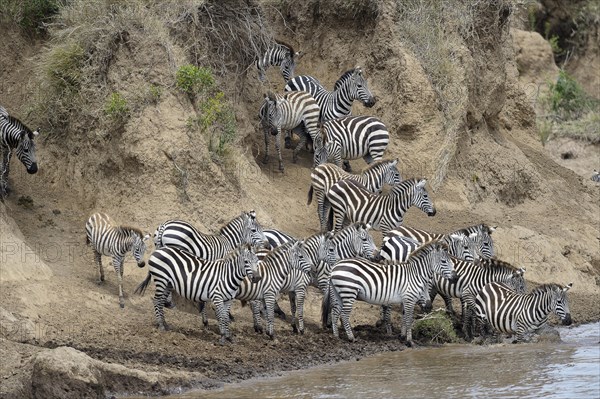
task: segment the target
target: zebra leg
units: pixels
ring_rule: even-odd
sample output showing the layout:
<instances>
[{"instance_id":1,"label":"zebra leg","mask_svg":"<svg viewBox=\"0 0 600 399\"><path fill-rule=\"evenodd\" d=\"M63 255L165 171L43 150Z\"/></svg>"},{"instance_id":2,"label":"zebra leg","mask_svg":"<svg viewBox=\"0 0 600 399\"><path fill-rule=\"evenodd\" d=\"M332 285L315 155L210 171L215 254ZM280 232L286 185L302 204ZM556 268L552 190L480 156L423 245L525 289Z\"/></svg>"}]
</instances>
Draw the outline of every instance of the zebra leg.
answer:
<instances>
[{"instance_id":1,"label":"zebra leg","mask_svg":"<svg viewBox=\"0 0 600 399\"><path fill-rule=\"evenodd\" d=\"M255 332L262 334L263 332L261 313L261 309L263 305L262 301L258 300L256 301L251 301L250 303L252 311L254 328Z\"/></svg>"},{"instance_id":2,"label":"zebra leg","mask_svg":"<svg viewBox=\"0 0 600 399\"><path fill-rule=\"evenodd\" d=\"M284 311L279 306L277 301L275 301L274 308L274 313L281 319L285 321L286 319L286 315Z\"/></svg>"},{"instance_id":3,"label":"zebra leg","mask_svg":"<svg viewBox=\"0 0 600 399\"><path fill-rule=\"evenodd\" d=\"M389 305L383 305L382 308L382 315L383 323L385 326L387 335L392 335L391 314L391 306Z\"/></svg>"},{"instance_id":4,"label":"zebra leg","mask_svg":"<svg viewBox=\"0 0 600 399\"><path fill-rule=\"evenodd\" d=\"M356 340L353 334L350 323L350 315L352 310L353 304L355 301L355 297L350 297L344 298L344 301L342 305L341 315L340 315L342 323L348 338L349 342L355 342Z\"/></svg>"},{"instance_id":5,"label":"zebra leg","mask_svg":"<svg viewBox=\"0 0 600 399\"><path fill-rule=\"evenodd\" d=\"M288 294L290 302L291 311L292 317L291 324L293 331L293 333L298 333L297 321L296 316L296 293L293 291L289 291Z\"/></svg>"},{"instance_id":6,"label":"zebra leg","mask_svg":"<svg viewBox=\"0 0 600 399\"><path fill-rule=\"evenodd\" d=\"M404 306L403 322L406 335L406 345L410 347L413 345L412 338L412 329L414 314L414 309L415 303L405 303Z\"/></svg>"},{"instance_id":7,"label":"zebra leg","mask_svg":"<svg viewBox=\"0 0 600 399\"><path fill-rule=\"evenodd\" d=\"M265 154L263 159L263 163L265 164L268 163L269 159L269 155L270 133L270 128L265 128L264 130L265 150Z\"/></svg>"},{"instance_id":8,"label":"zebra leg","mask_svg":"<svg viewBox=\"0 0 600 399\"><path fill-rule=\"evenodd\" d=\"M123 267L123 263L124 259L121 257L113 257L113 264L116 274L117 274L119 290L119 304L121 308L125 308L123 289L123 275L122 271Z\"/></svg>"},{"instance_id":9,"label":"zebra leg","mask_svg":"<svg viewBox=\"0 0 600 399\"><path fill-rule=\"evenodd\" d=\"M168 330L168 326L165 321L164 314L164 306L166 294L165 294L163 286L156 283L156 291L153 300L155 316L159 331L163 331Z\"/></svg>"},{"instance_id":10,"label":"zebra leg","mask_svg":"<svg viewBox=\"0 0 600 399\"><path fill-rule=\"evenodd\" d=\"M304 334L305 331L304 322L303 312L304 308L304 303L306 295L306 287L303 288L296 291L296 300L298 319L298 327L300 334Z\"/></svg>"},{"instance_id":11,"label":"zebra leg","mask_svg":"<svg viewBox=\"0 0 600 399\"><path fill-rule=\"evenodd\" d=\"M267 334L270 339L274 339L274 311L275 297L275 293L270 292L265 294L264 299L265 304L266 308L267 330Z\"/></svg>"},{"instance_id":12,"label":"zebra leg","mask_svg":"<svg viewBox=\"0 0 600 399\"><path fill-rule=\"evenodd\" d=\"M284 142L284 147L287 149L291 149L292 147L292 141L291 143L292 137L292 132L291 130L287 130L285 135Z\"/></svg>"},{"instance_id":13,"label":"zebra leg","mask_svg":"<svg viewBox=\"0 0 600 399\"><path fill-rule=\"evenodd\" d=\"M12 153L10 147L6 146L8 147L3 148L3 156L2 169L0 175L0 198L4 198L8 195L9 191L8 182L8 177L10 166L10 159Z\"/></svg>"},{"instance_id":14,"label":"zebra leg","mask_svg":"<svg viewBox=\"0 0 600 399\"><path fill-rule=\"evenodd\" d=\"M278 156L279 165L279 169L283 174L284 169L281 152L281 139L282 133L281 128L277 128L277 134L275 138L275 143L276 149Z\"/></svg>"},{"instance_id":15,"label":"zebra leg","mask_svg":"<svg viewBox=\"0 0 600 399\"><path fill-rule=\"evenodd\" d=\"M228 311L225 306L223 299L219 297L214 297L213 301L219 325L219 329L221 337L219 343L224 346L226 340L230 340L228 328L229 319L228 315Z\"/></svg>"},{"instance_id":16,"label":"zebra leg","mask_svg":"<svg viewBox=\"0 0 600 399\"><path fill-rule=\"evenodd\" d=\"M201 314L203 326L206 328L208 325L208 320L206 312L206 302L202 301L199 301L198 304L198 309L200 314Z\"/></svg>"},{"instance_id":17,"label":"zebra leg","mask_svg":"<svg viewBox=\"0 0 600 399\"><path fill-rule=\"evenodd\" d=\"M104 281L105 277L104 276L104 272L102 264L101 255L98 251L94 250L95 261L98 269L98 278L97 283L100 284Z\"/></svg>"},{"instance_id":18,"label":"zebra leg","mask_svg":"<svg viewBox=\"0 0 600 399\"><path fill-rule=\"evenodd\" d=\"M300 136L300 140L298 144L294 150L293 155L293 163L296 163L298 158L298 154L301 148L306 144L307 140L307 135L304 133L303 132Z\"/></svg>"},{"instance_id":19,"label":"zebra leg","mask_svg":"<svg viewBox=\"0 0 600 399\"><path fill-rule=\"evenodd\" d=\"M364 161L368 164L372 164L370 163L374 162L374 158L370 155L372 154L367 154L363 156Z\"/></svg>"},{"instance_id":20,"label":"zebra leg","mask_svg":"<svg viewBox=\"0 0 600 399\"><path fill-rule=\"evenodd\" d=\"M439 293L442 297L444 301L446 309L446 312L451 315L455 315L454 308L453 310L452 298L449 296L445 294L441 293Z\"/></svg>"}]
</instances>

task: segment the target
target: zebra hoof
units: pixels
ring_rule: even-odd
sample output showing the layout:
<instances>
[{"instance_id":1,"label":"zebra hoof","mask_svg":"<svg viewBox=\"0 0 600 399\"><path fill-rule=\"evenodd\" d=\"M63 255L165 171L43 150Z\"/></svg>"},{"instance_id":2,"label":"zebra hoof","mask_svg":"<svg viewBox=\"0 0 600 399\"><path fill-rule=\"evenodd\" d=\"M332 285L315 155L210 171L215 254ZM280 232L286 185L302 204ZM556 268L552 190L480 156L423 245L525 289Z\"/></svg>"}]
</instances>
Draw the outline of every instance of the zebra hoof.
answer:
<instances>
[{"instance_id":1,"label":"zebra hoof","mask_svg":"<svg viewBox=\"0 0 600 399\"><path fill-rule=\"evenodd\" d=\"M259 334L262 334L263 332L263 331L262 327L254 327L255 332Z\"/></svg>"},{"instance_id":2,"label":"zebra hoof","mask_svg":"<svg viewBox=\"0 0 600 399\"><path fill-rule=\"evenodd\" d=\"M299 331L296 325L292 325L292 329L294 334L298 334Z\"/></svg>"},{"instance_id":3,"label":"zebra hoof","mask_svg":"<svg viewBox=\"0 0 600 399\"><path fill-rule=\"evenodd\" d=\"M413 347L413 342L411 341L407 341L406 344L407 347Z\"/></svg>"},{"instance_id":4,"label":"zebra hoof","mask_svg":"<svg viewBox=\"0 0 600 399\"><path fill-rule=\"evenodd\" d=\"M124 310L125 306L124 302L122 302L120 301L119 305L122 310L123 308Z\"/></svg>"}]
</instances>

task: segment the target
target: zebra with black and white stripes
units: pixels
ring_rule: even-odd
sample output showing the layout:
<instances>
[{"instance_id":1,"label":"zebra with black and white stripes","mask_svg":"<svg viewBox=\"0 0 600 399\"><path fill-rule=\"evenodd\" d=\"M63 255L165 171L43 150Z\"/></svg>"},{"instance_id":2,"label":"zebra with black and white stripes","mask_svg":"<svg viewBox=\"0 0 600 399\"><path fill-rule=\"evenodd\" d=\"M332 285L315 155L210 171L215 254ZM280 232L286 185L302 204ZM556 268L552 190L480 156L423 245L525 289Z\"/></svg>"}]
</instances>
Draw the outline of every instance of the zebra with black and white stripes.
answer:
<instances>
[{"instance_id":1,"label":"zebra with black and white stripes","mask_svg":"<svg viewBox=\"0 0 600 399\"><path fill-rule=\"evenodd\" d=\"M322 310L323 323L330 311L334 336L338 336L337 322L340 317L348 338L351 342L355 340L351 327L349 318L354 302L360 300L368 303L380 305L403 304L404 313L402 322L401 335L406 337L407 345L412 345L412 327L414 306L420 299L429 282L436 273L455 281L457 276L445 245L437 242L433 242L424 246L410 256L407 263L391 264L381 264L362 259L348 259L337 262L331 272L328 288L328 293L324 298ZM390 319L386 318L387 330L391 332Z\"/></svg>"},{"instance_id":2,"label":"zebra with black and white stripes","mask_svg":"<svg viewBox=\"0 0 600 399\"><path fill-rule=\"evenodd\" d=\"M293 152L293 162L296 163L298 153L307 140L307 135L312 138L315 150L321 149L322 145L321 133L319 127L319 117L320 107L310 93L303 91L289 92L282 96L270 92L265 95L263 103L259 111L262 126L264 130L265 146L265 155L262 163L267 163L269 159L269 137L275 133L275 144L278 156L280 172L284 170L281 154L281 136L283 130L300 129L300 140Z\"/></svg>"},{"instance_id":3,"label":"zebra with black and white stripes","mask_svg":"<svg viewBox=\"0 0 600 399\"><path fill-rule=\"evenodd\" d=\"M305 75L297 76L286 83L285 92L300 91L305 91L310 93L316 100L320 108L320 121L325 122L329 120L344 117L350 115L352 104L354 100L360 100L364 106L369 108L373 107L376 101L369 89L367 81L364 76L361 68L358 66L347 71L339 78L331 92L325 89L317 79L311 76Z\"/></svg>"},{"instance_id":4,"label":"zebra with black and white stripes","mask_svg":"<svg viewBox=\"0 0 600 399\"><path fill-rule=\"evenodd\" d=\"M3 158L0 173L0 200L2 200L9 194L8 177L10 166L10 161L13 150L18 160L22 162L29 174L33 174L37 173L38 169L35 144L34 139L39 133L39 129L33 131L18 119L10 115L4 107L0 106L0 148Z\"/></svg>"},{"instance_id":5,"label":"zebra with black and white stripes","mask_svg":"<svg viewBox=\"0 0 600 399\"><path fill-rule=\"evenodd\" d=\"M408 179L392 187L389 193L380 195L372 194L360 184L352 180L341 180L334 184L326 195L326 199L331 205L328 220L329 227L333 226L334 231L340 230L345 221L369 223L375 229L381 230L385 234L401 225L403 221L404 213L413 205L419 208L429 216L433 216L437 213L425 189L426 179Z\"/></svg>"},{"instance_id":6,"label":"zebra with black and white stripes","mask_svg":"<svg viewBox=\"0 0 600 399\"><path fill-rule=\"evenodd\" d=\"M597 183L600 183L600 172L599 172L596 170L594 170L592 176L591 175L591 180Z\"/></svg>"},{"instance_id":7,"label":"zebra with black and white stripes","mask_svg":"<svg viewBox=\"0 0 600 399\"><path fill-rule=\"evenodd\" d=\"M118 278L119 300L120 307L124 308L123 280L124 264L125 255L131 251L137 263L138 267L144 267L145 263L143 259L146 251L146 241L150 238L150 234L144 234L140 229L129 226L122 226L116 225L108 215L103 213L95 213L87 220L85 228L86 232L86 243L92 247L98 269L98 283L104 282L104 272L101 259L102 255L108 256L112 257L112 263Z\"/></svg>"},{"instance_id":8,"label":"zebra with black and white stripes","mask_svg":"<svg viewBox=\"0 0 600 399\"><path fill-rule=\"evenodd\" d=\"M433 233L411 227L401 226L389 232L383 239L381 254L384 259L403 262L407 259L409 254L425 243L435 240L441 240L446 242L449 246L449 251L451 255L470 261L482 259L489 259L493 257L495 252L491 234L496 229L485 224L479 224L459 229L448 234Z\"/></svg>"},{"instance_id":9,"label":"zebra with black and white stripes","mask_svg":"<svg viewBox=\"0 0 600 399\"><path fill-rule=\"evenodd\" d=\"M275 40L275 44L268 49L262 56L256 60L256 66L258 70L260 82L264 82L266 78L266 71L269 66L279 66L282 75L286 83L292 78L296 64L296 59L302 54L299 52L295 52L292 46L281 41Z\"/></svg>"},{"instance_id":10,"label":"zebra with black and white stripes","mask_svg":"<svg viewBox=\"0 0 600 399\"><path fill-rule=\"evenodd\" d=\"M195 227L188 223L180 220L170 220L163 223L159 226L154 234L154 241L156 249L168 246L175 246L184 249L202 259L209 260L216 260L222 258L239 246L245 244L260 246L268 245L262 227L257 219L255 210L243 212L238 216L234 218L220 229L219 234L213 235L200 233Z\"/></svg>"},{"instance_id":11,"label":"zebra with black and white stripes","mask_svg":"<svg viewBox=\"0 0 600 399\"><path fill-rule=\"evenodd\" d=\"M492 282L483 287L476 296L475 303L476 314L482 321L486 322L499 332L516 335L515 343L523 342L526 334L542 327L547 321L549 314L553 311L561 320L563 325L568 325L572 323L567 294L573 283L562 286L558 284L545 284L534 289L528 294L523 295L514 293L511 289L502 283Z\"/></svg>"},{"instance_id":12,"label":"zebra with black and white stripes","mask_svg":"<svg viewBox=\"0 0 600 399\"><path fill-rule=\"evenodd\" d=\"M380 193L384 184L393 185L399 184L402 180L401 175L397 167L398 163L398 159L393 160L383 160L372 163L359 174L352 174L345 171L339 167L333 164L325 164L317 166L311 173L311 186L308 193L308 198L307 205L311 205L313 193L317 200L317 213L319 218L321 231L327 230L327 216L329 212L329 207L325 207L325 197L330 188L338 181L346 179L351 179L361 184L368 190L374 193Z\"/></svg>"},{"instance_id":13,"label":"zebra with black and white stripes","mask_svg":"<svg viewBox=\"0 0 600 399\"><path fill-rule=\"evenodd\" d=\"M343 160L343 166L347 171L351 170L349 160L357 159L362 157L365 161L368 164L381 159L389 143L389 131L383 122L377 118L370 116L350 116L342 118L330 120L324 123L323 127L324 135L324 145L320 149L315 151L314 158L315 165L323 164L331 160L338 166L342 168L342 158Z\"/></svg>"},{"instance_id":14,"label":"zebra with black and white stripes","mask_svg":"<svg viewBox=\"0 0 600 399\"><path fill-rule=\"evenodd\" d=\"M276 229L264 229L263 232L268 243L271 248L275 248L281 245L291 241L297 240L296 238L288 234Z\"/></svg>"},{"instance_id":15,"label":"zebra with black and white stripes","mask_svg":"<svg viewBox=\"0 0 600 399\"><path fill-rule=\"evenodd\" d=\"M307 286L310 279L310 272L313 265L311 260L306 252L302 241L292 241L284 244L267 253L258 265L258 272L262 278L256 284L247 278L242 281L236 294L235 298L244 302L253 301L259 301L266 308L267 334L272 340L274 336L273 328L276 297L280 292L295 289L298 279L301 285L303 280ZM262 332L262 328L260 320L260 313L261 305L252 303L252 307L255 331ZM303 332L303 325L301 331Z\"/></svg>"},{"instance_id":16,"label":"zebra with black and white stripes","mask_svg":"<svg viewBox=\"0 0 600 399\"><path fill-rule=\"evenodd\" d=\"M153 252L148 261L149 272L145 280L134 291L142 296L152 278L156 288L155 295L153 300L155 317L160 330L168 329L164 316L164 306L169 303L169 297L172 290L187 299L195 302L212 301L215 307L221 336L220 343L224 344L226 340L232 341L229 326L229 313L231 305L243 279L247 276L254 282L258 282L261 278L257 267L258 259L252 248L248 245L244 245L237 248L224 258L212 261L204 260L181 248L167 246Z\"/></svg>"}]
</instances>

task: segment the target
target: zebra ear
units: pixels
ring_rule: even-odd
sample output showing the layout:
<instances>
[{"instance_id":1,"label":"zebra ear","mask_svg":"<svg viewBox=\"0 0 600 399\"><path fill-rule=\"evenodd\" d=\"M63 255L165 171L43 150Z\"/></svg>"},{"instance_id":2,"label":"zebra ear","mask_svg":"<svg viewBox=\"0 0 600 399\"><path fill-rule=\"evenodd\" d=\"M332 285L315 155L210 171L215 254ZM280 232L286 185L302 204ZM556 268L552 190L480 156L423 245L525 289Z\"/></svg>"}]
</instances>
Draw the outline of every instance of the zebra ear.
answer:
<instances>
[{"instance_id":1,"label":"zebra ear","mask_svg":"<svg viewBox=\"0 0 600 399\"><path fill-rule=\"evenodd\" d=\"M427 182L427 180L426 179L422 179L420 180L419 180L416 186L421 188L425 187L425 186Z\"/></svg>"},{"instance_id":2,"label":"zebra ear","mask_svg":"<svg viewBox=\"0 0 600 399\"><path fill-rule=\"evenodd\" d=\"M497 228L497 226L489 226L488 229L488 234L492 234Z\"/></svg>"},{"instance_id":3,"label":"zebra ear","mask_svg":"<svg viewBox=\"0 0 600 399\"><path fill-rule=\"evenodd\" d=\"M143 238L143 241L147 241L150 237L150 234L145 234Z\"/></svg>"},{"instance_id":4,"label":"zebra ear","mask_svg":"<svg viewBox=\"0 0 600 399\"><path fill-rule=\"evenodd\" d=\"M371 229L371 227L372 227L370 223L366 223L365 226L365 230L367 230L367 231Z\"/></svg>"},{"instance_id":5,"label":"zebra ear","mask_svg":"<svg viewBox=\"0 0 600 399\"><path fill-rule=\"evenodd\" d=\"M394 166L396 166L398 164L399 160L397 157L396 159L392 161L391 165Z\"/></svg>"},{"instance_id":6,"label":"zebra ear","mask_svg":"<svg viewBox=\"0 0 600 399\"><path fill-rule=\"evenodd\" d=\"M40 128L36 129L36 130L32 132L33 136L38 136L40 133Z\"/></svg>"},{"instance_id":7,"label":"zebra ear","mask_svg":"<svg viewBox=\"0 0 600 399\"><path fill-rule=\"evenodd\" d=\"M572 289L573 284L571 281L570 283L566 285L563 289L564 292L568 291L571 287Z\"/></svg>"}]
</instances>

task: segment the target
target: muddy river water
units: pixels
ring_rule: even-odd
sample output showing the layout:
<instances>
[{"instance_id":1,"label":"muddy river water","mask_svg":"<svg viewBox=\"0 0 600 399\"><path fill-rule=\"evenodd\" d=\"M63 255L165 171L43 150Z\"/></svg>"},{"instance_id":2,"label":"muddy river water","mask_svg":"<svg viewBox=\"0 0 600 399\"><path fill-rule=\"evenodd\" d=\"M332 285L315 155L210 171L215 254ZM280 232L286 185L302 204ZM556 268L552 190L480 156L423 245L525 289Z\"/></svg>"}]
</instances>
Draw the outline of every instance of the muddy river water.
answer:
<instances>
[{"instance_id":1,"label":"muddy river water","mask_svg":"<svg viewBox=\"0 0 600 399\"><path fill-rule=\"evenodd\" d=\"M357 361L339 363L288 373L280 377L251 380L236 384L227 384L221 389L213 391L192 392L170 397L179 399L220 398L358 398L362 399L403 398L600 398L600 322L571 328L560 328L562 343L501 344L488 346L468 345L445 346L440 348L422 348L382 354Z\"/></svg>"}]
</instances>

